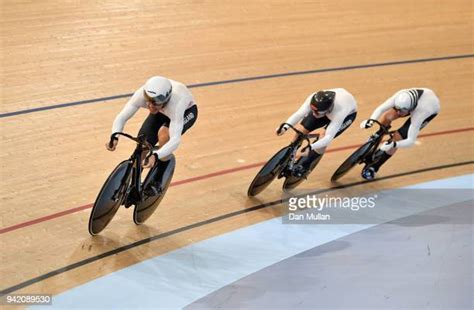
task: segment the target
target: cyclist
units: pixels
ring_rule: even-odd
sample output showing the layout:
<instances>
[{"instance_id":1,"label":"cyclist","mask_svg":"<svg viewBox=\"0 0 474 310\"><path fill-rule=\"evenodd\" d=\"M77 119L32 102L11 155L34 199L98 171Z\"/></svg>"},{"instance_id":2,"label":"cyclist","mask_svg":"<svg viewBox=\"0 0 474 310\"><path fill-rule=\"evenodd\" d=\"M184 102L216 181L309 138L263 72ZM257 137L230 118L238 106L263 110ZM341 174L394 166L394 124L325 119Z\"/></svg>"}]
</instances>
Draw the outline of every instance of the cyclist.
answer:
<instances>
[{"instance_id":1,"label":"cyclist","mask_svg":"<svg viewBox=\"0 0 474 310\"><path fill-rule=\"evenodd\" d=\"M171 155L178 147L181 141L181 137L187 130L193 126L197 118L198 112L197 106L193 97L189 89L182 83L160 76L154 76L147 80L145 84L135 91L133 95L115 119L112 128L112 133L122 131L127 121L141 108L145 108L149 110L149 114L142 125L138 135L144 134L148 142L154 146L158 143L159 148L153 151L154 156L144 163L144 168L160 167L159 171L163 171ZM118 143L118 137L106 143L106 148L110 151L114 151ZM151 181L151 188L154 192L159 185ZM161 178L158 173L157 179Z\"/></svg>"},{"instance_id":2,"label":"cyclist","mask_svg":"<svg viewBox=\"0 0 474 310\"><path fill-rule=\"evenodd\" d=\"M397 92L378 107L373 112L370 119L376 119L386 126L390 126L391 122L399 118L409 117L401 127L394 134L393 139L382 144L380 148L375 155L376 162L366 165L362 171L362 177L368 180L372 180L382 165L395 153L398 148L404 148L412 146L415 142L420 130L424 128L438 113L440 109L439 99L431 89L425 88L412 88L408 89L403 89ZM360 126L362 128L372 128L373 122L369 120L363 120Z\"/></svg>"},{"instance_id":3,"label":"cyclist","mask_svg":"<svg viewBox=\"0 0 474 310\"><path fill-rule=\"evenodd\" d=\"M324 137L312 144L310 150L300 151L297 157L298 159L292 172L294 176L301 177L306 177L309 171L311 166L315 166L319 162L327 147L333 139L343 133L355 120L357 113L357 103L354 97L346 90L342 88L334 88L336 89L321 90L310 95L307 98L298 110L285 121L294 126L299 122L301 123L295 127L304 133L307 134L319 128L325 128ZM276 135L281 135L287 131L289 127L286 125L279 127L276 131Z\"/></svg>"}]
</instances>

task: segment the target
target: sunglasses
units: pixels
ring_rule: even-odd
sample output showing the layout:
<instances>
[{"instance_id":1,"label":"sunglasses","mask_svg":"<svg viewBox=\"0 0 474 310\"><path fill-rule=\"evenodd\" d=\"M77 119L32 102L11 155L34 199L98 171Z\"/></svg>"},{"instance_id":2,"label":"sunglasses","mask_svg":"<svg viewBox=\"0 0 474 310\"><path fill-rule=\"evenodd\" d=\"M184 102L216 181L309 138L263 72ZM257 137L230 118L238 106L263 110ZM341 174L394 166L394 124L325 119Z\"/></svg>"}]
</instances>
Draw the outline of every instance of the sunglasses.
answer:
<instances>
[{"instance_id":1,"label":"sunglasses","mask_svg":"<svg viewBox=\"0 0 474 310\"><path fill-rule=\"evenodd\" d=\"M144 95L145 99L153 105L156 106L161 106L165 104L169 100L169 96L159 95L154 97L150 97L144 90Z\"/></svg>"},{"instance_id":2,"label":"sunglasses","mask_svg":"<svg viewBox=\"0 0 474 310\"><path fill-rule=\"evenodd\" d=\"M310 104L310 107L313 112L314 113L319 116L322 115L328 114L326 113L329 111L319 111L316 106L315 106L312 104Z\"/></svg>"}]
</instances>

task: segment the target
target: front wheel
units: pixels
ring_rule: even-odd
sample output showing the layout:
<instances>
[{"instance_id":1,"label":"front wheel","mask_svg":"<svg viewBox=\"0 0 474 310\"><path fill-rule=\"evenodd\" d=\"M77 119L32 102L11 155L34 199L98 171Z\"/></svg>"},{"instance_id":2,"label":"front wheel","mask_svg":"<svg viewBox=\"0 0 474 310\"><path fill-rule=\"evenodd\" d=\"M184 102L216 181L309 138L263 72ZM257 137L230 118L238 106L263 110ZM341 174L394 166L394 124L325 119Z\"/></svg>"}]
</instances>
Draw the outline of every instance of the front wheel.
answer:
<instances>
[{"instance_id":1,"label":"front wheel","mask_svg":"<svg viewBox=\"0 0 474 310\"><path fill-rule=\"evenodd\" d=\"M93 207L90 215L88 228L91 235L96 235L102 231L110 222L116 213L123 200L130 182L129 176L131 169L131 162L128 160L120 163L113 171L105 182L98 195Z\"/></svg>"},{"instance_id":2,"label":"front wheel","mask_svg":"<svg viewBox=\"0 0 474 310\"><path fill-rule=\"evenodd\" d=\"M345 160L334 173L331 178L331 181L334 182L336 181L343 176L351 169L357 164L361 163L368 153L373 146L375 144L371 141L368 141L360 147Z\"/></svg>"},{"instance_id":3,"label":"front wheel","mask_svg":"<svg viewBox=\"0 0 474 310\"><path fill-rule=\"evenodd\" d=\"M159 169L154 169L149 172L143 183L143 188L146 188L151 181L158 182L161 184L157 195L152 196L148 196L144 195L142 189L142 194L143 200L137 203L134 210L133 219L136 225L142 224L152 215L163 199L171 181L174 173L176 162L174 155L173 155L165 165L164 171L157 171L162 167L156 167ZM159 178L157 179L156 175L159 175Z\"/></svg>"},{"instance_id":4,"label":"front wheel","mask_svg":"<svg viewBox=\"0 0 474 310\"><path fill-rule=\"evenodd\" d=\"M292 147L288 146L283 148L274 155L261 169L255 177L249 187L247 194L249 197L253 197L263 191L283 170L287 165L292 151Z\"/></svg>"}]
</instances>

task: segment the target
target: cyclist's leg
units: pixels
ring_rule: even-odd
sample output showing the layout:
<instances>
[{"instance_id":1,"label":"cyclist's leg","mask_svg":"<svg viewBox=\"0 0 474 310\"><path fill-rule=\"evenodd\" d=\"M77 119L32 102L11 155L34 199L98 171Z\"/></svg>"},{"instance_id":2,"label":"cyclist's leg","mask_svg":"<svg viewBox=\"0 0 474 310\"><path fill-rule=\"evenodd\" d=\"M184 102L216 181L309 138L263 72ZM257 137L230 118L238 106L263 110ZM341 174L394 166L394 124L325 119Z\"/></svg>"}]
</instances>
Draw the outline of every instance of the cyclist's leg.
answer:
<instances>
[{"instance_id":1,"label":"cyclist's leg","mask_svg":"<svg viewBox=\"0 0 474 310\"><path fill-rule=\"evenodd\" d=\"M335 136L334 139L338 137L339 136L352 125L356 118L357 114L357 112L354 112L346 116L343 122ZM316 148L316 153L321 154L321 155L325 153L326 147L323 148L317 149ZM329 124L329 119L328 121L324 127L325 127L326 129ZM320 139L322 138L321 136Z\"/></svg>"},{"instance_id":2,"label":"cyclist's leg","mask_svg":"<svg viewBox=\"0 0 474 310\"><path fill-rule=\"evenodd\" d=\"M309 132L311 131L306 128L300 123L301 124L296 124L294 127L301 132L305 134L311 133ZM293 141L297 140L298 136L297 132L296 134L295 132L292 140Z\"/></svg>"},{"instance_id":3,"label":"cyclist's leg","mask_svg":"<svg viewBox=\"0 0 474 310\"><path fill-rule=\"evenodd\" d=\"M357 112L353 112L347 116L346 117L343 122L337 133L334 138L336 138L340 135L351 126L354 122L357 115Z\"/></svg>"},{"instance_id":4,"label":"cyclist's leg","mask_svg":"<svg viewBox=\"0 0 474 310\"><path fill-rule=\"evenodd\" d=\"M303 165L307 165L308 168L312 166L313 167L318 163L324 153L326 149L326 147L322 148L320 148L315 150L311 150L308 157L307 158L308 163L303 162ZM346 129L350 127L354 121L357 115L357 111L353 113L349 114L344 120L342 124L334 138L334 139L343 133ZM326 129L330 121L328 120L325 126Z\"/></svg>"},{"instance_id":5,"label":"cyclist's leg","mask_svg":"<svg viewBox=\"0 0 474 310\"><path fill-rule=\"evenodd\" d=\"M375 154L375 158L378 160L370 166L373 167L375 172L379 170L381 166L393 156L397 150L397 148L393 148L387 152L385 152L380 150ZM408 118L406 122L394 133L393 138L394 141L398 141L406 139L408 135L408 131L411 124L411 118ZM437 114L433 114L424 120L420 128L420 130L424 128L432 119L436 117Z\"/></svg>"},{"instance_id":6,"label":"cyclist's leg","mask_svg":"<svg viewBox=\"0 0 474 310\"><path fill-rule=\"evenodd\" d=\"M378 150L374 156L374 158L377 160L369 166L373 168L374 172L378 172L378 171L382 165L386 162L394 155L397 150L397 148L392 148L387 152L379 150ZM392 139L395 141L399 141L403 139L406 139L408 132L408 130L411 124L411 117L409 117L405 122L393 135Z\"/></svg>"},{"instance_id":7,"label":"cyclist's leg","mask_svg":"<svg viewBox=\"0 0 474 310\"><path fill-rule=\"evenodd\" d=\"M385 126L389 128L392 122L397 119L401 117L400 116L395 109L391 109L383 113L383 114L379 119L380 122ZM385 131L381 128L380 128L377 133L381 135L385 135Z\"/></svg>"},{"instance_id":8,"label":"cyclist's leg","mask_svg":"<svg viewBox=\"0 0 474 310\"><path fill-rule=\"evenodd\" d=\"M158 132L161 127L169 121L168 117L161 113L153 114L150 113L143 123L139 131L139 135L143 134L146 136L146 140L152 145L155 146L158 142Z\"/></svg>"},{"instance_id":9,"label":"cyclist's leg","mask_svg":"<svg viewBox=\"0 0 474 310\"><path fill-rule=\"evenodd\" d=\"M163 114L159 113L155 114L150 113L143 123L137 135L145 135L147 143L148 141L154 147L158 142L158 133L161 127L169 121L169 118ZM145 157L147 152L143 152L142 157L142 161Z\"/></svg>"},{"instance_id":10,"label":"cyclist's leg","mask_svg":"<svg viewBox=\"0 0 474 310\"><path fill-rule=\"evenodd\" d=\"M372 163L368 166L372 168L373 168L374 175L379 170L381 166L391 158L395 153L397 149L396 148L392 148L387 152L381 150L377 150L374 156L375 160L376 161ZM411 118L408 118L405 122L393 135L393 140L395 141L399 141L406 138L407 136L408 129L410 126L411 122Z\"/></svg>"},{"instance_id":11,"label":"cyclist's leg","mask_svg":"<svg viewBox=\"0 0 474 310\"><path fill-rule=\"evenodd\" d=\"M169 132L169 124L167 123L160 127L160 128L158 132L158 144L160 147L167 143L170 139Z\"/></svg>"},{"instance_id":12,"label":"cyclist's leg","mask_svg":"<svg viewBox=\"0 0 474 310\"><path fill-rule=\"evenodd\" d=\"M392 149L387 153L380 150L377 150L374 156L375 161L366 164L363 169L361 174L364 179L371 180L375 177L376 172L379 170L380 166L384 163L393 155L396 150ZM383 114L380 120L382 124L388 127L392 124L390 123L400 117L395 109L391 109ZM377 133L381 135L385 134L384 130L381 127ZM399 135L396 131L393 136L393 139L399 139ZM409 127L410 119L408 119L402 127L406 125Z\"/></svg>"},{"instance_id":13,"label":"cyclist's leg","mask_svg":"<svg viewBox=\"0 0 474 310\"><path fill-rule=\"evenodd\" d=\"M197 105L194 105L186 110L183 117L183 128L181 134L182 135L193 126L196 121L198 114L198 112ZM159 130L158 133L158 137L159 145L161 146L168 142L170 138L169 131L169 126L170 122L169 119L167 120ZM164 158L161 160L166 161L170 158L169 157L168 158Z\"/></svg>"},{"instance_id":14,"label":"cyclist's leg","mask_svg":"<svg viewBox=\"0 0 474 310\"><path fill-rule=\"evenodd\" d=\"M374 155L374 162L367 164L366 165L362 171L362 176L364 179L371 180L373 179L380 168L385 162L389 160L396 151L396 148L393 148L387 152L378 149ZM398 132L397 132L393 134L393 139L396 141L400 140L400 136Z\"/></svg>"},{"instance_id":15,"label":"cyclist's leg","mask_svg":"<svg viewBox=\"0 0 474 310\"><path fill-rule=\"evenodd\" d=\"M144 134L146 138L147 142L154 146L158 143L159 139L158 134L159 130L169 121L168 117L161 113L153 114L150 113L143 123L139 131L138 135ZM149 188L145 189L145 193L150 196L154 195L158 192L156 188ZM154 166L150 169L149 174L153 173L153 170L157 168L157 161ZM144 160L148 152L144 151L142 154L142 160Z\"/></svg>"},{"instance_id":16,"label":"cyclist's leg","mask_svg":"<svg viewBox=\"0 0 474 310\"><path fill-rule=\"evenodd\" d=\"M296 127L298 129L304 133L307 134L317 129L325 127L330 121L326 116L325 116L318 118L315 117L312 112L309 112L303 119ZM295 139L298 137L296 133L295 135Z\"/></svg>"},{"instance_id":17,"label":"cyclist's leg","mask_svg":"<svg viewBox=\"0 0 474 310\"><path fill-rule=\"evenodd\" d=\"M303 156L297 160L296 164L293 170L293 174L298 177L304 176L308 171L313 166L319 161L324 153L325 149L317 150L317 151L310 149L310 150L307 156ZM303 133L307 134L317 129L322 128L328 125L330 121L326 116L319 118L317 118L310 112L301 122L299 127Z\"/></svg>"},{"instance_id":18,"label":"cyclist's leg","mask_svg":"<svg viewBox=\"0 0 474 310\"><path fill-rule=\"evenodd\" d=\"M400 118L400 117L395 109L391 109L387 111L381 116L380 121L384 126L390 126L392 121L396 120L396 119Z\"/></svg>"},{"instance_id":19,"label":"cyclist's leg","mask_svg":"<svg viewBox=\"0 0 474 310\"><path fill-rule=\"evenodd\" d=\"M357 115L357 112L354 112L346 116L343 122L335 136L334 139L341 135L344 131L348 129L353 123L354 122ZM324 148L316 149L315 151L320 154L322 155L325 152L326 148L325 146ZM326 129L329 124L329 121L325 126ZM325 135L323 135L319 137L321 138Z\"/></svg>"},{"instance_id":20,"label":"cyclist's leg","mask_svg":"<svg viewBox=\"0 0 474 310\"><path fill-rule=\"evenodd\" d=\"M153 181L149 183L148 193L156 195L160 187L163 174L169 164L170 154L167 158L163 158L156 161L154 166L152 169L157 171L154 175ZM184 116L182 135L193 126L197 118L198 112L197 106L195 105L185 111ZM169 133L169 119L163 123L163 124L158 130L158 144L161 146L168 142L170 138Z\"/></svg>"}]
</instances>

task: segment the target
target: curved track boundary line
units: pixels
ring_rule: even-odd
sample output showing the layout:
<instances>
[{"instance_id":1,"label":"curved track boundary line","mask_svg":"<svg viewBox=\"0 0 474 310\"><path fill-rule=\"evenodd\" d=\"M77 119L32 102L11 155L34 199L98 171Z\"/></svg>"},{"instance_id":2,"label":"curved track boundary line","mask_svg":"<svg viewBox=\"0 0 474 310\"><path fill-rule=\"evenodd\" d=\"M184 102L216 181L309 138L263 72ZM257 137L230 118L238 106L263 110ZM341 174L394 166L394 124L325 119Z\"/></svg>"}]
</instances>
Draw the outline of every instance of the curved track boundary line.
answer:
<instances>
[{"instance_id":1,"label":"curved track boundary line","mask_svg":"<svg viewBox=\"0 0 474 310\"><path fill-rule=\"evenodd\" d=\"M249 81L269 79L285 77L299 75L314 74L327 72L342 71L397 65L418 63L440 61L461 59L468 58L473 58L474 54L464 54L429 58L425 58L375 63L337 67L323 68L319 69L281 73L249 77L218 81L200 83L187 85L190 88L199 88L225 84L245 82ZM51 105L41 107L9 112L0 114L0 118L4 118L19 115L55 109L63 108L73 106L119 99L130 97L134 93L126 93L128 94L123 94L104 97Z\"/></svg>"},{"instance_id":2,"label":"curved track boundary line","mask_svg":"<svg viewBox=\"0 0 474 310\"><path fill-rule=\"evenodd\" d=\"M286 202L289 198L281 199L225 214L173 230L140 240L104 253L85 259L75 263L52 271L47 273L12 286L0 291L0 296L8 294L42 281L92 263L100 260L126 251L148 243L178 234L187 231L247 213L259 210ZM372 183L404 176L416 174L466 165L474 164L474 161L461 162L435 166L389 175L369 182ZM307 195L329 192L343 188L349 188L367 183L367 181L356 182L320 190L307 192L293 197L303 197Z\"/></svg>"}]
</instances>

